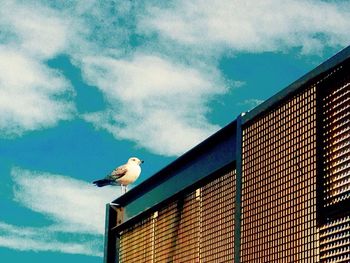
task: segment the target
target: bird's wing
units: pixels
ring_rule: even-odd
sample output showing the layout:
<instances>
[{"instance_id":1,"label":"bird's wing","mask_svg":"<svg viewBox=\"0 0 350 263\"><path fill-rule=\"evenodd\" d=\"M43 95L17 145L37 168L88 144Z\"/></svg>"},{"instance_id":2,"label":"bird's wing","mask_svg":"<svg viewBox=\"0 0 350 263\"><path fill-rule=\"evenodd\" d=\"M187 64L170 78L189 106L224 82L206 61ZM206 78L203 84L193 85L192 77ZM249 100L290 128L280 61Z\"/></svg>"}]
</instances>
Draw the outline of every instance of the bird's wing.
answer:
<instances>
[{"instance_id":1,"label":"bird's wing","mask_svg":"<svg viewBox=\"0 0 350 263\"><path fill-rule=\"evenodd\" d=\"M123 166L120 166L112 171L110 175L108 177L111 179L115 180L120 178L125 175L127 171L127 166L125 165L121 165Z\"/></svg>"}]
</instances>

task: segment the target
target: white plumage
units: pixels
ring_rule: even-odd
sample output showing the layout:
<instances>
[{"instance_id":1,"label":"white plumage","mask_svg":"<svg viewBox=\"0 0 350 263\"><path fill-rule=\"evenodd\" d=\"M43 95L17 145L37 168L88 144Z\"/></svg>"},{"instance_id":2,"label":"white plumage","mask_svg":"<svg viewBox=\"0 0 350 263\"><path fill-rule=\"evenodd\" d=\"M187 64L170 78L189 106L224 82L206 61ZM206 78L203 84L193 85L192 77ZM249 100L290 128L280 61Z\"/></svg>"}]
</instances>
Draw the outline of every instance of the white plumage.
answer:
<instances>
[{"instance_id":1,"label":"white plumage","mask_svg":"<svg viewBox=\"0 0 350 263\"><path fill-rule=\"evenodd\" d=\"M106 178L99 180L93 182L96 186L101 187L108 185L120 185L122 186L122 190L126 191L126 186L136 181L139 176L141 172L141 168L140 166L143 161L138 158L134 157L130 158L127 163L120 166L113 170Z\"/></svg>"}]
</instances>

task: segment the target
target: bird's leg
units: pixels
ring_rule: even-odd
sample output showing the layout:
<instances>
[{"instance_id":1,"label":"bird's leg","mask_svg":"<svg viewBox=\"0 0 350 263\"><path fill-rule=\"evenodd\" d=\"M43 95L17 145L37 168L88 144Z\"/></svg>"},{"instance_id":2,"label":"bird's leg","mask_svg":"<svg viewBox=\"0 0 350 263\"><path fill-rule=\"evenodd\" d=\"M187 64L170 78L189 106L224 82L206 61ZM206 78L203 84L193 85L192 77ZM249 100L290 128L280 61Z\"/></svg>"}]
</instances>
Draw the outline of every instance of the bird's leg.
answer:
<instances>
[{"instance_id":1,"label":"bird's leg","mask_svg":"<svg viewBox=\"0 0 350 263\"><path fill-rule=\"evenodd\" d=\"M127 192L127 186L123 185L121 185L121 193L124 194Z\"/></svg>"}]
</instances>

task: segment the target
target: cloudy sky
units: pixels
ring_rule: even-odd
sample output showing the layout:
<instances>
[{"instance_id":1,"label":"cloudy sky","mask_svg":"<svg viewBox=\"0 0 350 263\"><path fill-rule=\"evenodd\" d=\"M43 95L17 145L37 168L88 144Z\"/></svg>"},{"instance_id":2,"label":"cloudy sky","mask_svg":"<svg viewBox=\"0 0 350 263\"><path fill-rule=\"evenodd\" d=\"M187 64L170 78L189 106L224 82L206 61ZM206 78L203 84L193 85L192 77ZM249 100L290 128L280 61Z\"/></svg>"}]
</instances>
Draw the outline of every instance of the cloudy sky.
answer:
<instances>
[{"instance_id":1,"label":"cloudy sky","mask_svg":"<svg viewBox=\"0 0 350 263\"><path fill-rule=\"evenodd\" d=\"M346 1L282 0L252 1L219 0L167 1L78 1L0 0L0 242L1 262L76 262L93 263L102 262L105 204L120 195L119 188L95 189L90 182L108 174L115 166L125 162L132 155L146 160L138 184L207 137L236 118L239 113L251 109L318 65L350 43L350 3Z\"/></svg>"}]
</instances>

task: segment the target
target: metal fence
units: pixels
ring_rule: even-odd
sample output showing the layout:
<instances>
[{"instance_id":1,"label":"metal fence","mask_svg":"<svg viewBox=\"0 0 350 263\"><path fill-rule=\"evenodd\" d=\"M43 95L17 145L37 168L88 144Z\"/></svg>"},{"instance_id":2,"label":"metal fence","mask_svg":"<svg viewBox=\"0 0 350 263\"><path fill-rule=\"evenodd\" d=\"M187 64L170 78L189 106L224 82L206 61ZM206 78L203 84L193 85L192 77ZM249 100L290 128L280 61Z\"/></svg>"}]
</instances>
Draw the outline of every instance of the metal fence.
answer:
<instances>
[{"instance_id":1,"label":"metal fence","mask_svg":"<svg viewBox=\"0 0 350 263\"><path fill-rule=\"evenodd\" d=\"M203 185L196 190L183 195L179 198L166 204L136 224L128 228L123 229L120 233L119 263L149 262L228 262L233 261L234 255L234 228L235 196L235 171L233 170L222 175Z\"/></svg>"},{"instance_id":2,"label":"metal fence","mask_svg":"<svg viewBox=\"0 0 350 263\"><path fill-rule=\"evenodd\" d=\"M346 69L340 68L341 77L326 83L322 90L322 136L323 156L322 154L323 168L322 176L323 182L323 207L325 219L320 231L320 250L322 262L330 263L333 262L350 262L350 219L349 215L350 195L350 76L346 73Z\"/></svg>"},{"instance_id":3,"label":"metal fence","mask_svg":"<svg viewBox=\"0 0 350 263\"><path fill-rule=\"evenodd\" d=\"M293 96L275 108L247 125L243 129L242 206L241 262L307 262L311 263L319 262L318 233L316 214L316 102L316 87L311 87Z\"/></svg>"}]
</instances>

